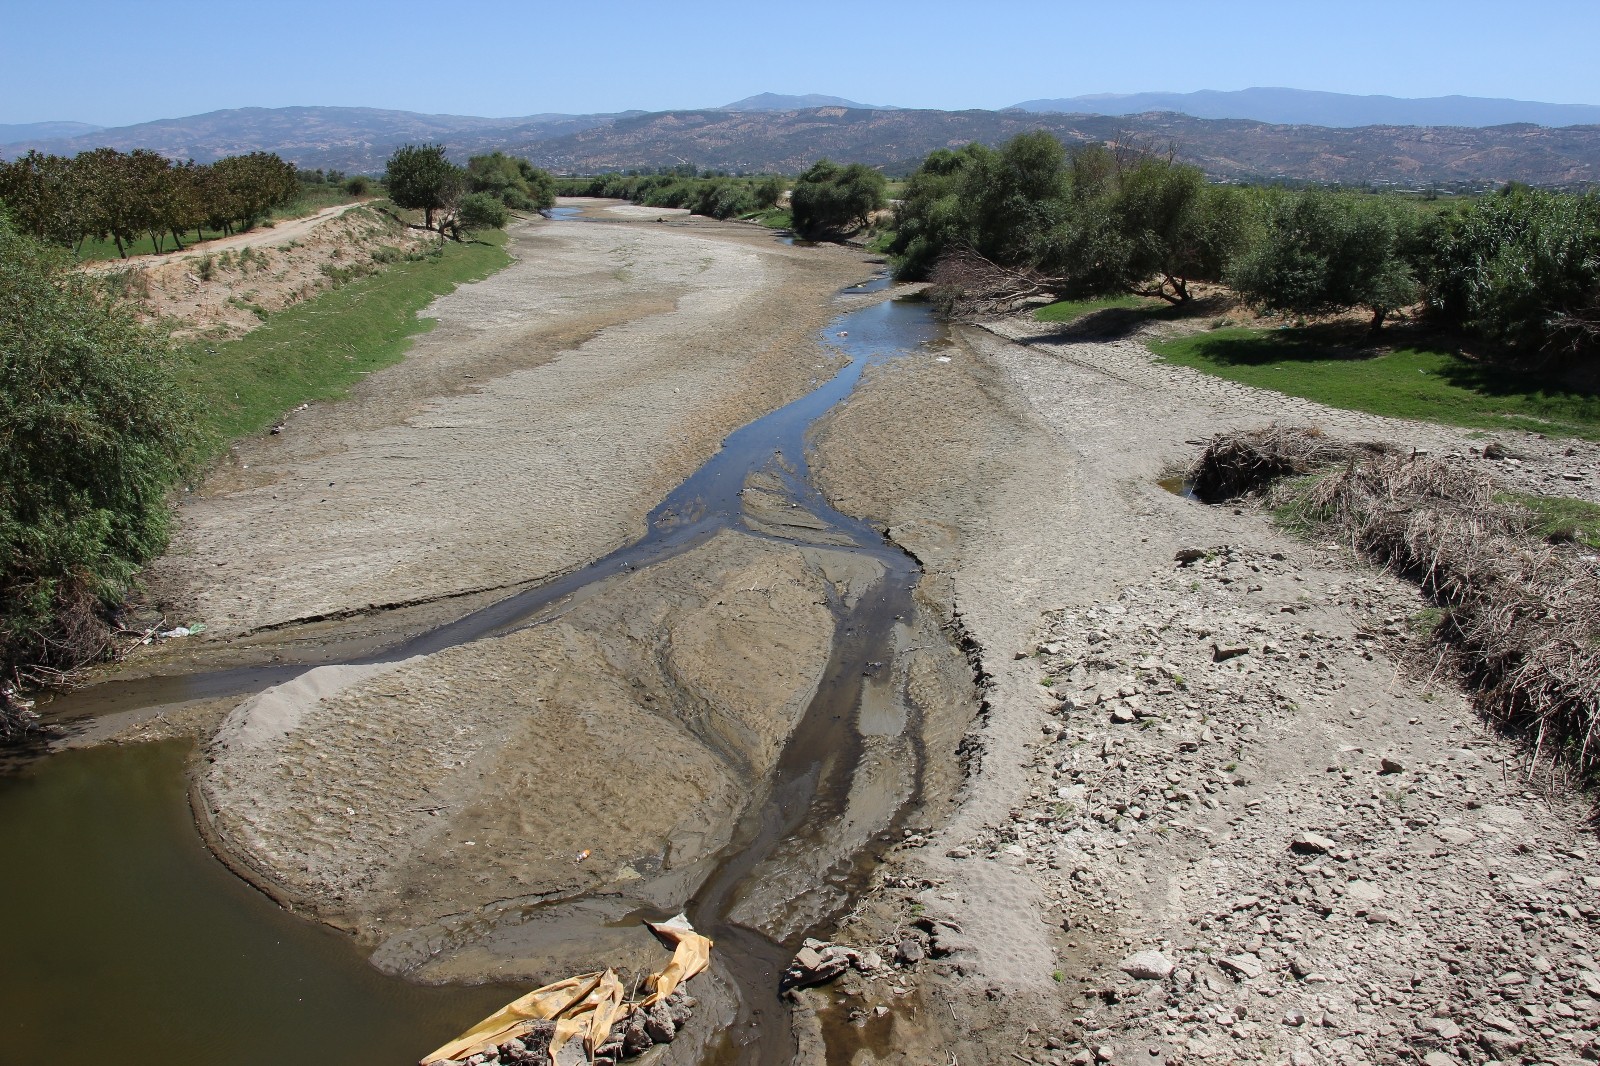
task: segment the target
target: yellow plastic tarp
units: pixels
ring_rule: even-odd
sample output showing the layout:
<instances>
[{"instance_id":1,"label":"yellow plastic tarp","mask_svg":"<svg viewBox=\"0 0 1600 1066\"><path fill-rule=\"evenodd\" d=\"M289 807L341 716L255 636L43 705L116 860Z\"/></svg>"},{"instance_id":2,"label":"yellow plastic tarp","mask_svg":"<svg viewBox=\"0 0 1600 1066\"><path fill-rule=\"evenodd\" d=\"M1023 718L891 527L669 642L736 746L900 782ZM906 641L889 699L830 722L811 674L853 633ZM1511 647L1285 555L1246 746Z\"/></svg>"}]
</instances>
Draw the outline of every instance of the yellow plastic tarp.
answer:
<instances>
[{"instance_id":1,"label":"yellow plastic tarp","mask_svg":"<svg viewBox=\"0 0 1600 1066\"><path fill-rule=\"evenodd\" d=\"M573 977L536 989L508 1004L421 1060L421 1066L461 1059L529 1032L540 1019L557 1022L549 1053L552 1064L558 1051L576 1037L581 1037L589 1058L606 1040L618 1017L624 1015L625 990L614 971L608 970ZM664 923L646 923L656 934L676 946L668 966L646 979L650 994L636 1006L646 1008L671 995L675 988L707 968L712 941L694 931L682 915Z\"/></svg>"}]
</instances>

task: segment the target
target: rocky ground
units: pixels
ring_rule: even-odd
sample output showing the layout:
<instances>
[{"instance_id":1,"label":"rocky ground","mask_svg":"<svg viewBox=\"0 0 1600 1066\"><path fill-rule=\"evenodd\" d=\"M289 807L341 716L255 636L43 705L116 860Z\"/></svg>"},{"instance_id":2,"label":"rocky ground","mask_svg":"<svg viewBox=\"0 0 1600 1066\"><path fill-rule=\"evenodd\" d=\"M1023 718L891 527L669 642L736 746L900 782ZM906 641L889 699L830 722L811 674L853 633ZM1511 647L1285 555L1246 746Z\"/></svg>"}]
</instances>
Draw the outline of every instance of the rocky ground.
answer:
<instances>
[{"instance_id":1,"label":"rocky ground","mask_svg":"<svg viewBox=\"0 0 1600 1066\"><path fill-rule=\"evenodd\" d=\"M829 490L898 528L952 530L938 563L991 679L988 716L971 738L968 790L950 817L930 817L880 868L878 886L839 935L892 961L884 973L848 975L825 1000L809 993L834 1061L1112 1063L1574 1062L1595 1057L1600 1008L1600 858L1588 819L1591 803L1482 722L1460 690L1414 654L1422 600L1412 586L1354 560L1337 545L1307 543L1278 532L1255 505L1204 507L1156 487L1210 433L1279 420L1410 445L1486 465L1511 487L1594 497L1595 446L1500 433L1484 458L1485 435L1331 410L1157 363L1135 337L1104 338L1017 317L958 332L957 381L942 366L908 367L866 383L820 441ZM935 437L986 478L944 472L937 485L901 477L895 455L927 454ZM1006 520L1015 475L1043 462L1027 512ZM867 426L895 427L852 467L843 461ZM1025 639L989 606L997 601L1032 619ZM1018 516L1028 524L1031 551L1011 551ZM942 417L912 414L937 395Z\"/></svg>"}]
</instances>

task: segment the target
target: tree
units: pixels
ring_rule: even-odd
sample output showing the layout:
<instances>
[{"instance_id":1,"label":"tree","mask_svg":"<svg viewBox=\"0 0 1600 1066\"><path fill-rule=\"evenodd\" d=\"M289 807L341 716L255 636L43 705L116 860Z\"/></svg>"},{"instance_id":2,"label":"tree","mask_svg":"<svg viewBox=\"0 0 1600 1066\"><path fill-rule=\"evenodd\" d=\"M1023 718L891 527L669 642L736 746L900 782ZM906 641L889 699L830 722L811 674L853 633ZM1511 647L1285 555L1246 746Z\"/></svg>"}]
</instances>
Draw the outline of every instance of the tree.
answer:
<instances>
[{"instance_id":1,"label":"tree","mask_svg":"<svg viewBox=\"0 0 1600 1066\"><path fill-rule=\"evenodd\" d=\"M1509 186L1496 195L1483 198L1458 217L1447 221L1434 241L1428 278L1430 310L1452 324L1475 330L1497 342L1525 353L1600 348L1600 194L1574 195Z\"/></svg>"},{"instance_id":2,"label":"tree","mask_svg":"<svg viewBox=\"0 0 1600 1066\"><path fill-rule=\"evenodd\" d=\"M974 246L979 238L968 208L968 173L993 151L975 141L959 150L937 149L930 154L910 177L900 202L895 209L895 234L888 251L896 260L896 276L902 280L918 281L927 279L942 255L952 248Z\"/></svg>"},{"instance_id":3,"label":"tree","mask_svg":"<svg viewBox=\"0 0 1600 1066\"><path fill-rule=\"evenodd\" d=\"M1198 168L1146 153L1108 154L1083 161L1074 188L1079 190L1069 224L1075 235L1065 243L1072 250L1059 266L1085 293L1104 294L1124 292L1184 304L1190 299L1191 280L1220 280L1249 233L1249 204L1236 190L1209 186Z\"/></svg>"},{"instance_id":4,"label":"tree","mask_svg":"<svg viewBox=\"0 0 1600 1066\"><path fill-rule=\"evenodd\" d=\"M794 227L802 236L813 237L837 236L865 225L873 212L885 206L886 180L881 173L859 163L842 166L823 158L809 168L797 181L791 194L791 207Z\"/></svg>"},{"instance_id":5,"label":"tree","mask_svg":"<svg viewBox=\"0 0 1600 1066\"><path fill-rule=\"evenodd\" d=\"M91 278L70 269L63 254L19 234L0 216L0 669L9 677L36 665L71 669L104 648L104 608L126 592L139 566L164 549L168 528L167 491L186 470L192 442L192 421L171 370L166 340L135 322L131 312L112 303Z\"/></svg>"},{"instance_id":6,"label":"tree","mask_svg":"<svg viewBox=\"0 0 1600 1066\"><path fill-rule=\"evenodd\" d=\"M385 182L391 200L399 207L424 211L424 228L433 229L435 212L454 207L461 194L466 180L462 169L447 161L444 145L407 145L397 148L388 161Z\"/></svg>"},{"instance_id":7,"label":"tree","mask_svg":"<svg viewBox=\"0 0 1600 1066\"><path fill-rule=\"evenodd\" d=\"M509 217L507 206L498 198L489 192L474 192L461 197L454 221L463 232L470 232L483 229L499 229L506 225Z\"/></svg>"},{"instance_id":8,"label":"tree","mask_svg":"<svg viewBox=\"0 0 1600 1066\"><path fill-rule=\"evenodd\" d=\"M466 187L469 192L491 194L509 208L524 211L543 210L555 205L555 182L552 176L523 159L514 158L497 151L491 154L475 156L469 159L465 174Z\"/></svg>"},{"instance_id":9,"label":"tree","mask_svg":"<svg viewBox=\"0 0 1600 1066\"><path fill-rule=\"evenodd\" d=\"M1378 331L1389 313L1417 301L1420 291L1411 257L1416 229L1415 218L1386 203L1361 203L1317 188L1280 199L1270 210L1263 238L1233 269L1233 283L1239 291L1267 310L1311 315L1333 313L1359 307L1372 311L1371 328Z\"/></svg>"}]
</instances>

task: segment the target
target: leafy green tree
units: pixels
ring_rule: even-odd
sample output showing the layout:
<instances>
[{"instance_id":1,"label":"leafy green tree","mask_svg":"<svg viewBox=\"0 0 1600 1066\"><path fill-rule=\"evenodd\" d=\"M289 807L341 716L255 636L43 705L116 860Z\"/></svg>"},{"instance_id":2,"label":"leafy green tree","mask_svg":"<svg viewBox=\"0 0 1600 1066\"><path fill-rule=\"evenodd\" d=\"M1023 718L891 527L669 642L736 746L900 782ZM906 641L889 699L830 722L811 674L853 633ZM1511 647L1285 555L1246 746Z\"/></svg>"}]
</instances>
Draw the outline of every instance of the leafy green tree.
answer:
<instances>
[{"instance_id":1,"label":"leafy green tree","mask_svg":"<svg viewBox=\"0 0 1600 1066\"><path fill-rule=\"evenodd\" d=\"M492 194L508 208L524 211L544 210L555 204L555 182L553 177L524 159L514 158L497 151L491 154L475 156L468 160L465 177L468 192Z\"/></svg>"},{"instance_id":2,"label":"leafy green tree","mask_svg":"<svg viewBox=\"0 0 1600 1066\"><path fill-rule=\"evenodd\" d=\"M1574 195L1510 185L1498 194L1481 199L1457 218L1448 220L1435 240L1428 277L1430 310L1451 324L1471 329L1524 354L1566 350L1600 349L1600 194Z\"/></svg>"},{"instance_id":3,"label":"leafy green tree","mask_svg":"<svg viewBox=\"0 0 1600 1066\"><path fill-rule=\"evenodd\" d=\"M434 229L435 213L453 207L461 195L465 182L464 171L447 160L443 144L415 145L407 144L397 149L388 160L385 182L391 200L399 207L424 211L424 227Z\"/></svg>"},{"instance_id":4,"label":"leafy green tree","mask_svg":"<svg viewBox=\"0 0 1600 1066\"><path fill-rule=\"evenodd\" d=\"M503 228L509 220L509 211L500 198L489 192L474 192L462 197L457 209L455 220L460 229L466 232Z\"/></svg>"},{"instance_id":5,"label":"leafy green tree","mask_svg":"<svg viewBox=\"0 0 1600 1066\"><path fill-rule=\"evenodd\" d=\"M1328 314L1360 307L1372 312L1371 328L1378 331L1389 313L1414 303L1421 294L1411 254L1415 246L1416 216L1383 201L1366 203L1319 189L1310 189L1282 198L1270 209L1262 241L1235 266L1232 280L1239 291L1267 310L1301 314Z\"/></svg>"},{"instance_id":6,"label":"leafy green tree","mask_svg":"<svg viewBox=\"0 0 1600 1066\"><path fill-rule=\"evenodd\" d=\"M1251 232L1251 203L1237 190L1207 185L1200 169L1144 153L1122 161L1113 156L1087 153L1075 175L1073 204L1064 247L1070 249L1058 267L1086 293L1105 294L1122 292L1157 297L1179 305L1190 300L1189 282L1196 280L1220 281Z\"/></svg>"},{"instance_id":7,"label":"leafy green tree","mask_svg":"<svg viewBox=\"0 0 1600 1066\"><path fill-rule=\"evenodd\" d=\"M880 172L859 163L842 166L822 158L799 177L791 193L791 208L794 227L801 235L814 238L842 234L866 225L873 211L881 209L886 202L886 180Z\"/></svg>"},{"instance_id":8,"label":"leafy green tree","mask_svg":"<svg viewBox=\"0 0 1600 1066\"><path fill-rule=\"evenodd\" d=\"M993 150L975 142L959 150L938 149L931 153L910 177L895 213L895 233L888 250L896 262L896 276L903 280L918 281L927 279L941 255L951 248L976 245L978 238L976 225L968 209L968 173L976 171Z\"/></svg>"},{"instance_id":9,"label":"leafy green tree","mask_svg":"<svg viewBox=\"0 0 1600 1066\"><path fill-rule=\"evenodd\" d=\"M127 590L139 566L164 550L168 531L167 491L185 471L193 440L191 419L171 371L167 343L102 294L93 280L69 268L64 255L17 233L0 217L0 668L8 677L35 664L68 668L100 649L92 634L106 632L97 619Z\"/></svg>"}]
</instances>

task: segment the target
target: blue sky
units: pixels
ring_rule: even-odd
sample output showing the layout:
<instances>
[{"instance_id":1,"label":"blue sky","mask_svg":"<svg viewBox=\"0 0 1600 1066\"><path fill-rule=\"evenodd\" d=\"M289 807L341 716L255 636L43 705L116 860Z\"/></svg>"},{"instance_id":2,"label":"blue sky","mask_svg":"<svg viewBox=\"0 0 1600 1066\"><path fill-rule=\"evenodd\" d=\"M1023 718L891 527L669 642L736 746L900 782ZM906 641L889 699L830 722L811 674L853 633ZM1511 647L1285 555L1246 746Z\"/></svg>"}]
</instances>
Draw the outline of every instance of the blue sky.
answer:
<instances>
[{"instance_id":1,"label":"blue sky","mask_svg":"<svg viewBox=\"0 0 1600 1066\"><path fill-rule=\"evenodd\" d=\"M1235 89L1258 85L1409 96L1460 94L1600 105L1600 0L1420 0L1338 0L955 3L806 0L712 4L680 0L573 2L307 0L0 0L0 123L71 119L111 126L239 106L352 105L496 116L713 106L761 91L830 93L866 102L940 108L1000 107L1031 98L1148 90Z\"/></svg>"}]
</instances>

